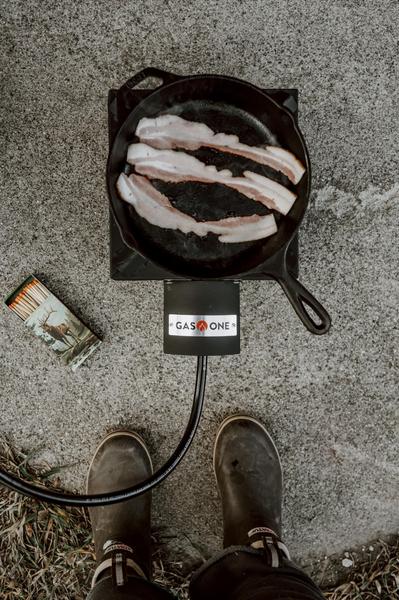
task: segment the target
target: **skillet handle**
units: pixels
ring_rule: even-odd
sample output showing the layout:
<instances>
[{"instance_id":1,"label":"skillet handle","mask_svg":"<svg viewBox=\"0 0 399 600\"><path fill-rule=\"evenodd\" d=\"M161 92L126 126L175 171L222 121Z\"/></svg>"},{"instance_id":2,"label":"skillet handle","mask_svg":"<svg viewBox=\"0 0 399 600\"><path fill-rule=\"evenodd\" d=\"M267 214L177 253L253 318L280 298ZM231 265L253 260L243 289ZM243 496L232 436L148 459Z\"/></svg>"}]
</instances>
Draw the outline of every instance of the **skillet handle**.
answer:
<instances>
[{"instance_id":1,"label":"skillet handle","mask_svg":"<svg viewBox=\"0 0 399 600\"><path fill-rule=\"evenodd\" d=\"M281 286L297 314L307 329L313 334L320 335L327 333L331 325L331 318L327 311L315 297L294 277L290 273L287 268L284 256L284 263L282 268L278 273L274 273L273 276ZM310 307L321 321L317 322L312 315L308 312L307 307Z\"/></svg>"},{"instance_id":2,"label":"skillet handle","mask_svg":"<svg viewBox=\"0 0 399 600\"><path fill-rule=\"evenodd\" d=\"M157 68L152 67L148 67L139 72L129 79L123 86L129 89L132 89L147 78L154 77L161 79L162 83L156 87L161 87L166 84L171 83L178 80L182 78L181 76L170 73Z\"/></svg>"}]
</instances>

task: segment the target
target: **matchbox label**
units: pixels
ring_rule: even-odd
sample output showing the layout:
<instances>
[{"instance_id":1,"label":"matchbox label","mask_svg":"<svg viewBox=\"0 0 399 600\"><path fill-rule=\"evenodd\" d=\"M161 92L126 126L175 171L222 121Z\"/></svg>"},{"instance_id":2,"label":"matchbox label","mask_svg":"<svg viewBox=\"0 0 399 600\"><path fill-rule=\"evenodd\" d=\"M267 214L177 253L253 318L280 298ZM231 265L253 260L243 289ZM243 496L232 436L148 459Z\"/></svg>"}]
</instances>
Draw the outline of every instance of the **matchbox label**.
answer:
<instances>
[{"instance_id":1,"label":"matchbox label","mask_svg":"<svg viewBox=\"0 0 399 600\"><path fill-rule=\"evenodd\" d=\"M169 314L168 320L169 324L168 331L170 336L199 337L230 337L237 336L237 315L191 315Z\"/></svg>"}]
</instances>

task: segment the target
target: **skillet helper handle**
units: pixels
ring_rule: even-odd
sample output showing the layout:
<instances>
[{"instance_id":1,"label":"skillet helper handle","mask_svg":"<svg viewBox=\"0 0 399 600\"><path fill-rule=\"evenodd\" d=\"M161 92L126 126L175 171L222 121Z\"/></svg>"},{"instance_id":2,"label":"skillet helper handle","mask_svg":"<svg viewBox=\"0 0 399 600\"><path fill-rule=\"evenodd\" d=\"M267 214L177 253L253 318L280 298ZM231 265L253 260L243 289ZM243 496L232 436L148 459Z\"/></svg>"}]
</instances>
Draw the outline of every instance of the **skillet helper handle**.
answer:
<instances>
[{"instance_id":1,"label":"skillet helper handle","mask_svg":"<svg viewBox=\"0 0 399 600\"><path fill-rule=\"evenodd\" d=\"M182 77L162 70L157 68L152 67L148 67L139 72L129 79L123 86L129 89L132 89L140 83L146 79L153 77L161 79L162 83L156 87L161 87L166 84L171 83L178 80L182 78Z\"/></svg>"},{"instance_id":2,"label":"skillet helper handle","mask_svg":"<svg viewBox=\"0 0 399 600\"><path fill-rule=\"evenodd\" d=\"M273 275L281 286L297 314L307 329L313 334L320 335L327 333L331 325L331 318L327 311L315 297L294 277L289 273L284 260L284 266L281 272ZM319 318L320 322L315 321L314 317L308 312L307 307L310 307Z\"/></svg>"}]
</instances>

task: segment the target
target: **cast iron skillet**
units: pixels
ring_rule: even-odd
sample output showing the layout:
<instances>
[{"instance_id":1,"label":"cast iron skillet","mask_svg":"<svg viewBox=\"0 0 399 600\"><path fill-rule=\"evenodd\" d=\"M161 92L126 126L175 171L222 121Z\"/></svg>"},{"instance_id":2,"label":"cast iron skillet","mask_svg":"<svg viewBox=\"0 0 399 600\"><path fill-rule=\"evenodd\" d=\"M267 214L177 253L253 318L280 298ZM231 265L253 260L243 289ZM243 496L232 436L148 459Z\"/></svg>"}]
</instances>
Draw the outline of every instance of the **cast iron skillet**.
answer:
<instances>
[{"instance_id":1,"label":"cast iron skillet","mask_svg":"<svg viewBox=\"0 0 399 600\"><path fill-rule=\"evenodd\" d=\"M158 77L163 83L136 106L119 129L110 152L107 167L107 185L113 212L125 243L156 264L177 275L193 279L223 278L245 274L266 261L266 269L281 285L298 315L311 333L323 334L330 328L330 317L320 303L289 272L286 265L286 250L300 224L307 207L310 189L310 162L304 140L291 113L272 100L266 93L249 83L230 77L211 75L202 75L183 77L148 67L125 83L126 90L132 89L139 83L149 77ZM296 192L298 197L287 217L275 214L279 232L271 237L247 243L233 244L220 243L216 235L210 234L203 238L153 226L139 216L131 206L121 200L116 189L116 181L122 171L129 173L132 169L126 162L127 146L137 139L134 134L138 121L143 117L155 117L166 113L205 123L214 130L237 134L241 141L250 145L273 144L291 150L305 164L306 172L297 186L292 185L285 176L247 159L217 152L211 149L201 149L193 153L207 164L214 164L219 168L230 168L236 176L248 169L273 178ZM170 184L154 182L155 186L169 197L176 207L200 220L207 219L213 220L230 216L267 213L268 209L221 185L196 183ZM309 306L316 315L308 312Z\"/></svg>"}]
</instances>

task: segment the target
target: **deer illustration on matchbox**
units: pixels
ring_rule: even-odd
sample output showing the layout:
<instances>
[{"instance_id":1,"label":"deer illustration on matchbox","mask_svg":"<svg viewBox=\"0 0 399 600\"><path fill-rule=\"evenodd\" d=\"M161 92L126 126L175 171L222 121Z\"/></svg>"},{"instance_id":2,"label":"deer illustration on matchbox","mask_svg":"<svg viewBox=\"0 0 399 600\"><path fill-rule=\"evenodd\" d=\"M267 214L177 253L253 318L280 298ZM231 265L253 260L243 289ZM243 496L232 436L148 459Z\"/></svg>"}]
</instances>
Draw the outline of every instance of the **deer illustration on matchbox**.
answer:
<instances>
[{"instance_id":1,"label":"deer illustration on matchbox","mask_svg":"<svg viewBox=\"0 0 399 600\"><path fill-rule=\"evenodd\" d=\"M6 305L22 319L24 323L35 335L43 340L62 361L74 371L87 359L100 344L101 340L85 325L52 293L34 276L29 276L6 300Z\"/></svg>"}]
</instances>

